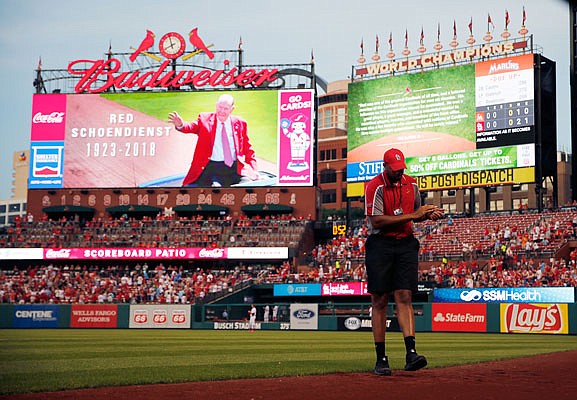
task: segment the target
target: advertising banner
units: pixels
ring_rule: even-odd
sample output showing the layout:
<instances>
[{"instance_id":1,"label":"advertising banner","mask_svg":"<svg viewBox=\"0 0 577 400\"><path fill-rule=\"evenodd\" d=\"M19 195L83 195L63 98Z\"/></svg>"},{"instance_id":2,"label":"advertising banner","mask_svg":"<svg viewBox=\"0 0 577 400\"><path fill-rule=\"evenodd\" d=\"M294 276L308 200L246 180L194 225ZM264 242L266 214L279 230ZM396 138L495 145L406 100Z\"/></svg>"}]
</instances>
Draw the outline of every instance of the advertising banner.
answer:
<instances>
[{"instance_id":1,"label":"advertising banner","mask_svg":"<svg viewBox=\"0 0 577 400\"><path fill-rule=\"evenodd\" d=\"M115 260L119 259L123 260L138 259L227 259L227 248L58 248L56 249L44 249L44 259L48 260L53 259L86 259L101 260L106 259Z\"/></svg>"},{"instance_id":2,"label":"advertising banner","mask_svg":"<svg viewBox=\"0 0 577 400\"><path fill-rule=\"evenodd\" d=\"M370 317L356 317L352 316L350 317L338 317L338 322L337 329L340 331L372 331L372 322ZM400 332L400 328L396 317L387 317L386 326L386 332Z\"/></svg>"},{"instance_id":3,"label":"advertising banner","mask_svg":"<svg viewBox=\"0 0 577 400\"><path fill-rule=\"evenodd\" d=\"M15 328L57 328L59 324L59 314L60 306L56 305L14 305L13 326Z\"/></svg>"},{"instance_id":4,"label":"advertising banner","mask_svg":"<svg viewBox=\"0 0 577 400\"><path fill-rule=\"evenodd\" d=\"M39 259L53 260L54 259L90 259L97 260L108 259L113 260L120 259L124 260L159 259L239 259L288 259L288 247L264 247L260 248L252 247L234 247L232 248L59 248L37 249L29 249L16 252L16 255L12 255L13 250L3 252L0 248L0 259L4 256L18 257L18 259L32 259L29 257L38 256L37 252L43 255Z\"/></svg>"},{"instance_id":5,"label":"advertising banner","mask_svg":"<svg viewBox=\"0 0 577 400\"><path fill-rule=\"evenodd\" d=\"M318 330L318 304L290 304L290 330Z\"/></svg>"},{"instance_id":6,"label":"advertising banner","mask_svg":"<svg viewBox=\"0 0 577 400\"><path fill-rule=\"evenodd\" d=\"M273 289L273 296L321 296L321 284L274 284Z\"/></svg>"},{"instance_id":7,"label":"advertising banner","mask_svg":"<svg viewBox=\"0 0 577 400\"><path fill-rule=\"evenodd\" d=\"M364 295L368 295L366 282L332 282L328 283L322 284L322 296L343 296Z\"/></svg>"},{"instance_id":8,"label":"advertising banner","mask_svg":"<svg viewBox=\"0 0 577 400\"><path fill-rule=\"evenodd\" d=\"M442 288L433 290L433 302L448 303L460 302L467 303L501 303L505 302L528 303L573 303L575 289L567 287L542 287L538 288L531 287L527 288L486 288L464 289L452 289Z\"/></svg>"},{"instance_id":9,"label":"advertising banner","mask_svg":"<svg viewBox=\"0 0 577 400\"><path fill-rule=\"evenodd\" d=\"M0 260L43 260L43 248L0 248Z\"/></svg>"},{"instance_id":10,"label":"advertising banner","mask_svg":"<svg viewBox=\"0 0 577 400\"><path fill-rule=\"evenodd\" d=\"M552 334L568 334L568 304L500 304L500 331L503 333L529 333Z\"/></svg>"},{"instance_id":11,"label":"advertising banner","mask_svg":"<svg viewBox=\"0 0 577 400\"><path fill-rule=\"evenodd\" d=\"M117 328L118 308L117 304L75 304L71 306L70 327L73 328Z\"/></svg>"},{"instance_id":12,"label":"advertising banner","mask_svg":"<svg viewBox=\"0 0 577 400\"><path fill-rule=\"evenodd\" d=\"M441 303L432 303L432 331L449 332L487 332L487 315L486 304Z\"/></svg>"},{"instance_id":13,"label":"advertising banner","mask_svg":"<svg viewBox=\"0 0 577 400\"><path fill-rule=\"evenodd\" d=\"M243 260L252 259L288 259L288 247L232 247L227 249L228 259L239 259Z\"/></svg>"},{"instance_id":14,"label":"advertising banner","mask_svg":"<svg viewBox=\"0 0 577 400\"><path fill-rule=\"evenodd\" d=\"M32 108L31 138L29 184L29 188L55 188L62 187L62 182L64 171L64 146L66 122L66 95L60 94L44 95L40 94L34 96Z\"/></svg>"},{"instance_id":15,"label":"advertising banner","mask_svg":"<svg viewBox=\"0 0 577 400\"><path fill-rule=\"evenodd\" d=\"M130 305L130 312L129 328L190 328L191 322L191 305L174 305Z\"/></svg>"},{"instance_id":16,"label":"advertising banner","mask_svg":"<svg viewBox=\"0 0 577 400\"><path fill-rule=\"evenodd\" d=\"M311 186L313 181L313 148L312 144L314 121L313 110L314 112L313 92L309 90L293 91L279 91L279 117L280 121L279 148L279 184L287 186Z\"/></svg>"},{"instance_id":17,"label":"advertising banner","mask_svg":"<svg viewBox=\"0 0 577 400\"><path fill-rule=\"evenodd\" d=\"M249 330L250 327L248 322L242 321L215 321L213 327L214 330ZM257 330L262 330L261 322L256 322L254 329Z\"/></svg>"}]
</instances>

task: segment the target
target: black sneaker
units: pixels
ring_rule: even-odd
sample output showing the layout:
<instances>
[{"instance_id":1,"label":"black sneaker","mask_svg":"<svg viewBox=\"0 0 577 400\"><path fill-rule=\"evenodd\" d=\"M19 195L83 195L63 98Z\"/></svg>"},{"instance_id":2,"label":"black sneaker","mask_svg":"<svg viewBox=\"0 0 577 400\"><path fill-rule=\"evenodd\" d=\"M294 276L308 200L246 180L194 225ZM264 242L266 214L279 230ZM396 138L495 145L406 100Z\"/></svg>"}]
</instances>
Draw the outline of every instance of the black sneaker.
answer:
<instances>
[{"instance_id":1,"label":"black sneaker","mask_svg":"<svg viewBox=\"0 0 577 400\"><path fill-rule=\"evenodd\" d=\"M415 351L412 351L406 354L406 361L405 370L408 371L415 371L420 369L426 366L427 364L427 359L422 355L417 354Z\"/></svg>"},{"instance_id":2,"label":"black sneaker","mask_svg":"<svg viewBox=\"0 0 577 400\"><path fill-rule=\"evenodd\" d=\"M388 358L385 356L382 360L378 360L376 363L374 368L373 373L377 375L384 375L388 376L392 375L392 371L390 367L388 362Z\"/></svg>"}]
</instances>

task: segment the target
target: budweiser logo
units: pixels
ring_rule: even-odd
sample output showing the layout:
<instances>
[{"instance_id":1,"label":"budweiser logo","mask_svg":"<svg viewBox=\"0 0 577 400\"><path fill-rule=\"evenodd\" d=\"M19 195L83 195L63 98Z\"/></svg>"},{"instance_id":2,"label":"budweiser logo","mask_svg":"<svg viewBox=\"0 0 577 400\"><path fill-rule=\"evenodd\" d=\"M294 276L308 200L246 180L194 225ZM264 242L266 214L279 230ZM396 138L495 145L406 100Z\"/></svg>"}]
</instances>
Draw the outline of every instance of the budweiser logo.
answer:
<instances>
[{"instance_id":1,"label":"budweiser logo","mask_svg":"<svg viewBox=\"0 0 577 400\"><path fill-rule=\"evenodd\" d=\"M52 124L57 123L61 123L63 122L64 112L53 112L49 114L43 114L39 112L34 115L33 119L33 123Z\"/></svg>"},{"instance_id":2,"label":"budweiser logo","mask_svg":"<svg viewBox=\"0 0 577 400\"><path fill-rule=\"evenodd\" d=\"M224 249L216 248L212 249L208 249L204 248L199 251L199 257L204 258L222 258L224 255Z\"/></svg>"},{"instance_id":3,"label":"budweiser logo","mask_svg":"<svg viewBox=\"0 0 577 400\"><path fill-rule=\"evenodd\" d=\"M70 258L71 250L72 249L61 249L57 250L49 249L46 252L45 257L48 258Z\"/></svg>"},{"instance_id":4,"label":"budweiser logo","mask_svg":"<svg viewBox=\"0 0 577 400\"><path fill-rule=\"evenodd\" d=\"M148 88L162 87L166 88L171 87L177 88L191 84L195 87L201 87L207 85L214 87L227 87L232 85L244 87L249 85L257 87L277 80L277 69L263 69L259 71L248 68L240 71L237 67L229 67L229 61L225 60L223 69L210 70L206 69L198 71L188 70L174 71L170 69L170 60L164 61L157 69L142 73L138 70L131 72L121 72L121 62L117 59L113 58L108 60L77 60L70 63L68 67L69 73L80 76L79 80L75 87L75 93L100 93L112 88L120 89L125 88L131 89L135 87L143 89ZM83 66L77 69L77 65Z\"/></svg>"},{"instance_id":5,"label":"budweiser logo","mask_svg":"<svg viewBox=\"0 0 577 400\"><path fill-rule=\"evenodd\" d=\"M558 304L548 305L520 304L512 304L507 307L505 314L507 328L509 332L543 332L548 333L559 332L563 327L561 311Z\"/></svg>"}]
</instances>

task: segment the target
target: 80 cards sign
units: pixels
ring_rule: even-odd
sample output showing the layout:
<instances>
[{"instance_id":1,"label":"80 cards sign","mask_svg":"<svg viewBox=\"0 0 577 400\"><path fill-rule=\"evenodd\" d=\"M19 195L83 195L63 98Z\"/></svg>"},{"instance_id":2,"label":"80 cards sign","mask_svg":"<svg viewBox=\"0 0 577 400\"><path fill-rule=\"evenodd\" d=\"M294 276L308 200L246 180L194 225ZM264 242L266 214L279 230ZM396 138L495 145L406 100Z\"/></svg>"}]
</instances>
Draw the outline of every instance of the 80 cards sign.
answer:
<instances>
[{"instance_id":1,"label":"80 cards sign","mask_svg":"<svg viewBox=\"0 0 577 400\"><path fill-rule=\"evenodd\" d=\"M190 328L190 306L184 305L139 305L130 307L130 315L129 328Z\"/></svg>"}]
</instances>

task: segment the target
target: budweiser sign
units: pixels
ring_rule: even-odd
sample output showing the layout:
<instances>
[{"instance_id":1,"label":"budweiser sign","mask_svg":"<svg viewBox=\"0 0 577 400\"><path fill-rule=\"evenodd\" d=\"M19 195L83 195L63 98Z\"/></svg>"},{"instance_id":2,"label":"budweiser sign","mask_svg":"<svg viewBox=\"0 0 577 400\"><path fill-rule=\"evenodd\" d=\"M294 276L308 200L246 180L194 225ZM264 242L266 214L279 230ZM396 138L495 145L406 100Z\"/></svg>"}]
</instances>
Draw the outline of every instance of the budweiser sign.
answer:
<instances>
[{"instance_id":1,"label":"budweiser sign","mask_svg":"<svg viewBox=\"0 0 577 400\"><path fill-rule=\"evenodd\" d=\"M502 318L501 323L502 332L513 333L552 333L556 334L563 333L568 333L567 321L568 315L567 304L501 304L501 311Z\"/></svg>"},{"instance_id":2,"label":"budweiser sign","mask_svg":"<svg viewBox=\"0 0 577 400\"><path fill-rule=\"evenodd\" d=\"M33 119L33 123L50 124L61 123L63 122L64 112L53 112L49 114L43 114L42 112L38 112L34 115Z\"/></svg>"},{"instance_id":3,"label":"budweiser sign","mask_svg":"<svg viewBox=\"0 0 577 400\"><path fill-rule=\"evenodd\" d=\"M229 61L225 60L223 69L183 70L177 72L170 67L171 60L163 61L157 69L145 72L139 71L121 72L122 61L114 58L106 60L74 60L68 66L68 72L81 77L75 87L75 93L100 93L112 88L119 89L125 88L129 89L164 88L177 88L188 85L196 87L210 86L215 87L227 87L231 86L244 87L249 85L257 87L277 79L278 69L263 69L259 71L249 68L240 70L236 67L229 68ZM88 68L80 67L87 64Z\"/></svg>"}]
</instances>

